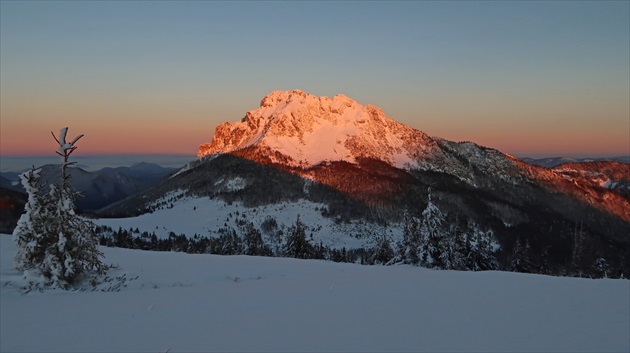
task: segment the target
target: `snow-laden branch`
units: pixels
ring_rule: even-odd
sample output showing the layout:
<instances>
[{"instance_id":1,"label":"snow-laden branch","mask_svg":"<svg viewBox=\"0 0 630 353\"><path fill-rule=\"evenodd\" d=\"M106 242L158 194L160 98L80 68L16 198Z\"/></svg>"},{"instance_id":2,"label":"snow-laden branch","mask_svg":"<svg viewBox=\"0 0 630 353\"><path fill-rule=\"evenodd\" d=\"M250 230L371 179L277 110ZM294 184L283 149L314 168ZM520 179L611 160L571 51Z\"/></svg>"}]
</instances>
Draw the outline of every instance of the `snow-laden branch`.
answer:
<instances>
[{"instance_id":1,"label":"snow-laden branch","mask_svg":"<svg viewBox=\"0 0 630 353\"><path fill-rule=\"evenodd\" d=\"M59 147L56 153L61 156L67 156L73 152L76 148L75 144L78 140L84 136L83 134L77 136L70 142L66 142L66 138L68 130L68 127L65 127L60 130L59 139L51 132L57 143L58 143Z\"/></svg>"}]
</instances>

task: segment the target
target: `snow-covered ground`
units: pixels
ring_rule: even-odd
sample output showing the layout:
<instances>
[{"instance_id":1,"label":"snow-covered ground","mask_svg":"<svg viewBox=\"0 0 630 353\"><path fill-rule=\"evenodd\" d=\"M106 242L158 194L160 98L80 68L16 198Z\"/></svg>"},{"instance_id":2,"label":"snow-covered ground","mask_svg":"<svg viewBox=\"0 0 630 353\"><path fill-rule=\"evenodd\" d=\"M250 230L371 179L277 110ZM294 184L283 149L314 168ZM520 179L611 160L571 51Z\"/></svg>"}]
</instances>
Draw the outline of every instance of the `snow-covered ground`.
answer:
<instances>
[{"instance_id":1,"label":"snow-covered ground","mask_svg":"<svg viewBox=\"0 0 630 353\"><path fill-rule=\"evenodd\" d=\"M128 278L138 277L119 292L44 291L21 294L18 288L24 281L14 268L13 259L15 248L9 235L0 235L0 348L1 352L34 351L59 352L124 352L289 351L503 351L574 351L630 351L630 280L562 278L501 272L468 272L438 271L408 266L366 266L311 260L238 256L195 255L103 248L107 262L120 265L119 275L126 273Z\"/></svg>"},{"instance_id":2,"label":"snow-covered ground","mask_svg":"<svg viewBox=\"0 0 630 353\"><path fill-rule=\"evenodd\" d=\"M336 248L356 248L363 247L370 243L374 236L386 232L393 241L401 237L402 229L396 225L392 225L385 230L381 227L372 226L368 227L363 224L351 223L335 223L333 219L324 217L320 211L325 205L303 200L295 202L285 202L257 207L248 208L237 202L229 204L217 199L190 197L185 197L172 202L172 207L162 209L135 217L125 218L98 219L92 220L98 225L108 226L116 230L120 228L124 229L137 228L142 232L155 232L158 238L167 238L170 231L178 235L183 234L191 238L196 234L203 236L216 236L218 230L226 225L238 230L237 220L246 220L253 223L256 228L260 229L262 224L269 215L277 221L278 227L286 229L294 224L298 214L309 229L308 235L313 234L313 241L317 243L321 242L325 245ZM158 201L168 200L172 195L176 197L177 193L173 193Z\"/></svg>"}]
</instances>

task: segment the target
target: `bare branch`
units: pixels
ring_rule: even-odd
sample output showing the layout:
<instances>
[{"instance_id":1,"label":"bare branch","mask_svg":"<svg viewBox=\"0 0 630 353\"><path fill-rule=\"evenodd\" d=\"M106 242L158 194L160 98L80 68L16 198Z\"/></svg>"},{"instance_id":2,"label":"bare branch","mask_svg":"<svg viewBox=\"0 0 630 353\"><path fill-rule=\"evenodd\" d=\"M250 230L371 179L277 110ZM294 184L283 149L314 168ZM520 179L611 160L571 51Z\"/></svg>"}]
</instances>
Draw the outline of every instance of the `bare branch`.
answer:
<instances>
[{"instance_id":1,"label":"bare branch","mask_svg":"<svg viewBox=\"0 0 630 353\"><path fill-rule=\"evenodd\" d=\"M82 135L79 135L76 137L75 138L71 143L71 145L74 145L78 140L84 136L84 134L80 134Z\"/></svg>"},{"instance_id":2,"label":"bare branch","mask_svg":"<svg viewBox=\"0 0 630 353\"><path fill-rule=\"evenodd\" d=\"M60 145L61 145L61 143L58 139L51 130L51 134L54 138L56 142Z\"/></svg>"}]
</instances>

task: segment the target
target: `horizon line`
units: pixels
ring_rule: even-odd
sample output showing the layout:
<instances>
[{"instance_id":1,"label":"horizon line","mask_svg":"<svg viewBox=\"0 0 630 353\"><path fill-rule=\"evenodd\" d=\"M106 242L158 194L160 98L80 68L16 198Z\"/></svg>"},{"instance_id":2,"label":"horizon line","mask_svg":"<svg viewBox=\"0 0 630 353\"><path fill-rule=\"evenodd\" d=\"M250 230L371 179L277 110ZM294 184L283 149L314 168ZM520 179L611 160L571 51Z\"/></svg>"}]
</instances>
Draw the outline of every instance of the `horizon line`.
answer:
<instances>
[{"instance_id":1,"label":"horizon line","mask_svg":"<svg viewBox=\"0 0 630 353\"><path fill-rule=\"evenodd\" d=\"M570 153L515 153L508 153L512 156L520 158L533 158L537 159L548 158L615 158L626 157L630 158L630 153L590 153L586 152L582 153L576 152ZM196 158L197 154L191 153L145 153L139 152L141 153L78 153L72 156L78 158L109 157L130 157L135 156L139 157L146 156L165 156L188 157ZM52 153L50 154L4 154L0 153L0 158L61 158L57 155ZM508 152L498 150L501 152L506 153Z\"/></svg>"},{"instance_id":2,"label":"horizon line","mask_svg":"<svg viewBox=\"0 0 630 353\"><path fill-rule=\"evenodd\" d=\"M189 154L185 153L76 153L72 157L82 158L80 157L98 157L121 156L189 156L198 157L193 153ZM53 153L49 154L4 154L0 153L0 158L61 158L56 154Z\"/></svg>"}]
</instances>

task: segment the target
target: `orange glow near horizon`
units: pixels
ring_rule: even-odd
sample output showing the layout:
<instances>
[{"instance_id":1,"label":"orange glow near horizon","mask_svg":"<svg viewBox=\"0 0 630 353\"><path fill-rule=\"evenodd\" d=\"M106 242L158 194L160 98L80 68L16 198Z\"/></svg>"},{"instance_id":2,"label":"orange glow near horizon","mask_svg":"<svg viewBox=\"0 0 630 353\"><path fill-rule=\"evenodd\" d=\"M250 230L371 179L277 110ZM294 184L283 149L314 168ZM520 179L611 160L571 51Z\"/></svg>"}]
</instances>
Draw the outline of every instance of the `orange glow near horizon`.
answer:
<instances>
[{"instance_id":1,"label":"orange glow near horizon","mask_svg":"<svg viewBox=\"0 0 630 353\"><path fill-rule=\"evenodd\" d=\"M54 100L43 101L29 105L19 99L3 101L0 133L0 155L53 155L55 150L55 144L50 133L68 125L70 135L85 134L84 138L79 142L77 154L181 154L196 155L199 145L211 141L216 126L225 121L234 122L241 118L247 110L255 109L263 95L255 98L245 97L237 104L236 99L207 102L201 99L179 106L179 102L167 103L170 98L166 97L150 99L155 104L114 104L107 106L96 104L69 104L65 106ZM493 96L474 96L476 100L455 98L458 104L447 104L447 98L434 95L420 102L418 107L409 105L410 99L369 102L357 99L360 104L375 103L390 118L434 136L454 141L469 141L517 156L617 156L630 154L630 132L629 107L608 104L606 112L603 105L589 107L572 101L548 102L544 105L529 105L527 100L492 104ZM598 121L593 116L607 117Z\"/></svg>"},{"instance_id":2,"label":"orange glow near horizon","mask_svg":"<svg viewBox=\"0 0 630 353\"><path fill-rule=\"evenodd\" d=\"M58 132L61 127L69 126L69 133L72 137L82 133L86 136L78 143L77 153L88 155L93 154L183 154L196 155L198 146L211 140L216 125L222 122L218 120L201 122L202 119L152 119L155 121L145 121L131 118L126 121L107 120L99 118L89 121L82 119L31 119L34 123L24 123L22 119L3 119L0 143L0 154L4 156L53 155L55 150L55 144L50 132ZM503 152L520 156L611 156L628 155L630 151L629 122L616 127L604 126L600 129L584 127L577 125L560 125L550 122L544 125L499 123L478 120L460 121L444 125L445 120L439 119L432 120L408 119L405 123L432 136L436 136L455 141L470 141L486 147L495 148ZM235 122L237 118L224 121Z\"/></svg>"},{"instance_id":3,"label":"orange glow near horizon","mask_svg":"<svg viewBox=\"0 0 630 353\"><path fill-rule=\"evenodd\" d=\"M186 154L195 155L199 144L194 141L204 141L203 136L191 136L195 131L183 131L165 127L156 129L138 128L133 130L129 127L120 131L116 129L102 129L87 127L69 125L69 134L73 136L80 134L86 135L77 144L78 148L76 153L85 154ZM55 146L50 142L54 142L49 129L45 128L31 128L27 131L14 132L11 138L2 137L1 155L19 155L23 156L34 155L41 156L55 153ZM58 129L52 130L57 134Z\"/></svg>"},{"instance_id":4,"label":"orange glow near horizon","mask_svg":"<svg viewBox=\"0 0 630 353\"><path fill-rule=\"evenodd\" d=\"M78 143L77 153L88 154L184 154L195 155L198 145L197 141L203 141L211 132L186 131L176 126L166 124L149 126L138 126L132 124L119 128L112 126L94 126L83 123L78 124L66 124L69 128L69 135L74 136L81 134L86 135ZM17 127L13 129L3 126L1 145L2 155L41 155L54 154L55 148L51 132L57 133L60 127L53 127L49 124L30 127Z\"/></svg>"},{"instance_id":5,"label":"orange glow near horizon","mask_svg":"<svg viewBox=\"0 0 630 353\"><path fill-rule=\"evenodd\" d=\"M438 89L415 92L399 89L407 93L396 96L337 91L321 93L314 90L313 94L331 96L341 92L363 105L372 104L380 108L390 118L434 136L454 141L470 141L517 156L617 156L630 154L630 109L627 91L609 92L578 91L573 95L554 95L552 90L544 91L524 95L490 92L442 92ZM149 95L138 92L114 92L106 99L60 90L55 97L36 92L28 99L24 95L3 92L1 110L0 155L46 155L55 153L55 143L49 133L68 125L71 134L85 134L85 138L80 141L77 154L196 154L200 144L210 142L217 125L223 122L236 122L249 110L256 109L260 101L270 90L259 90L236 95L226 92L221 95L206 97L199 93L178 93L167 91Z\"/></svg>"}]
</instances>

